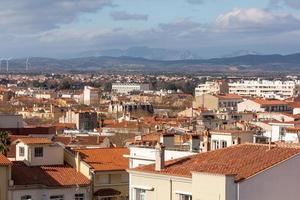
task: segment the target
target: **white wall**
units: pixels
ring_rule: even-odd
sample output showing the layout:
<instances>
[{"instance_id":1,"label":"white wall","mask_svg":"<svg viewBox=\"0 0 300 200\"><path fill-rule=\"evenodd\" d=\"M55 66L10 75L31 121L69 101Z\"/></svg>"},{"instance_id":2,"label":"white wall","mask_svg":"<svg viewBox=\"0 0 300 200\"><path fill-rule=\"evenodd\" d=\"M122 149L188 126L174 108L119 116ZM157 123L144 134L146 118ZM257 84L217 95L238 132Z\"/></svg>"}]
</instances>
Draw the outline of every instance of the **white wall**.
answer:
<instances>
[{"instance_id":1,"label":"white wall","mask_svg":"<svg viewBox=\"0 0 300 200\"><path fill-rule=\"evenodd\" d=\"M254 176L239 183L239 200L293 200L298 199L299 189L300 172L299 168L300 164L300 155L298 155L276 166Z\"/></svg>"},{"instance_id":2,"label":"white wall","mask_svg":"<svg viewBox=\"0 0 300 200\"><path fill-rule=\"evenodd\" d=\"M32 199L33 200L46 200L50 199L50 196L55 195L64 195L64 200L70 200L74 199L75 194L85 194L85 198L86 200L90 199L89 193L87 187L78 189L75 187L71 188L67 188L47 189L40 189L42 188L34 189L27 189L13 190L9 191L9 200L20 200L22 196L29 195L31 195Z\"/></svg>"},{"instance_id":3,"label":"white wall","mask_svg":"<svg viewBox=\"0 0 300 200\"><path fill-rule=\"evenodd\" d=\"M140 165L145 165L154 163L155 159L155 149L153 148L148 148L134 147L130 147L130 152L129 167L132 168L138 167ZM168 160L179 158L191 155L192 155L196 154L192 152L182 151L169 150L165 150L165 159Z\"/></svg>"},{"instance_id":4,"label":"white wall","mask_svg":"<svg viewBox=\"0 0 300 200\"><path fill-rule=\"evenodd\" d=\"M248 111L253 112L264 112L264 109L259 106L261 105L255 102L250 100L247 100L243 102L237 104L237 111L240 112Z\"/></svg>"},{"instance_id":5,"label":"white wall","mask_svg":"<svg viewBox=\"0 0 300 200\"><path fill-rule=\"evenodd\" d=\"M16 161L23 161L30 166L49 165L62 165L64 162L64 151L62 147L58 145L54 144L50 145L25 145L25 144L21 142L16 145ZM36 147L43 147L43 157L35 157L34 152L34 148ZM25 156L20 158L19 154L19 147L24 147L25 149Z\"/></svg>"}]
</instances>

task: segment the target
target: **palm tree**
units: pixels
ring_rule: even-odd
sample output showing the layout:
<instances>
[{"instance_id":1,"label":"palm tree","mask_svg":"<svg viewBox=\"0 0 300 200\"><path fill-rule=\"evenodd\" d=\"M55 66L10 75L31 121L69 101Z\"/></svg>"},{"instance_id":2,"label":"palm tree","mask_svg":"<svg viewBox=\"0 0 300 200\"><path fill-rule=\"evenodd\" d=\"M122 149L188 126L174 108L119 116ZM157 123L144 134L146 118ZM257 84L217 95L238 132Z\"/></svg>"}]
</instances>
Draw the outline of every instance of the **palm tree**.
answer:
<instances>
[{"instance_id":1,"label":"palm tree","mask_svg":"<svg viewBox=\"0 0 300 200\"><path fill-rule=\"evenodd\" d=\"M0 153L5 154L3 155L7 156L7 153L9 149L9 146L11 143L8 136L8 132L6 131L0 131Z\"/></svg>"}]
</instances>

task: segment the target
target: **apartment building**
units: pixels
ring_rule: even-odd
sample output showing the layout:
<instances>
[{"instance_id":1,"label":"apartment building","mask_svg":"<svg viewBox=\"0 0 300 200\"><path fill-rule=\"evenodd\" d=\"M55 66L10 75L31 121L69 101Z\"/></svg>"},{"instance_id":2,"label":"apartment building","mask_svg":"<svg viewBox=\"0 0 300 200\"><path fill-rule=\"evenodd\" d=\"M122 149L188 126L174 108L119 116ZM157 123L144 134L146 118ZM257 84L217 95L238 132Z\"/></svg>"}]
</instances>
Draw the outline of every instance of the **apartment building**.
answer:
<instances>
[{"instance_id":1,"label":"apartment building","mask_svg":"<svg viewBox=\"0 0 300 200\"><path fill-rule=\"evenodd\" d=\"M59 118L59 123L72 123L76 124L76 128L79 130L93 130L98 127L97 120L97 114L95 111L83 110L73 110L69 109L63 116Z\"/></svg>"},{"instance_id":2,"label":"apartment building","mask_svg":"<svg viewBox=\"0 0 300 200\"><path fill-rule=\"evenodd\" d=\"M279 100L275 100L259 99L249 99L238 104L237 107L238 112L247 112L245 111L254 112L292 112L292 109L289 107L287 102Z\"/></svg>"},{"instance_id":3,"label":"apartment building","mask_svg":"<svg viewBox=\"0 0 300 200\"><path fill-rule=\"evenodd\" d=\"M99 98L98 89L88 86L85 86L83 91L82 98L82 103L85 105L97 105L99 102Z\"/></svg>"},{"instance_id":4,"label":"apartment building","mask_svg":"<svg viewBox=\"0 0 300 200\"><path fill-rule=\"evenodd\" d=\"M298 184L300 176L298 167L300 163L300 148L295 146L281 145L242 144L230 147L177 159L165 162L164 157L164 148L159 145L156 148L156 160L155 164L143 166L128 170L130 177L130 200L190 200L192 199L199 200L203 199L208 200L252 200L256 199L273 200L294 200L299 189Z\"/></svg>"},{"instance_id":5,"label":"apartment building","mask_svg":"<svg viewBox=\"0 0 300 200\"><path fill-rule=\"evenodd\" d=\"M11 179L8 190L8 200L23 200L40 199L63 200L75 199L86 200L91 199L90 192L90 180L74 168L64 163L64 151L62 147L47 138L32 138L28 137L26 138L22 138L16 141L16 161L13 161L11 167Z\"/></svg>"},{"instance_id":6,"label":"apartment building","mask_svg":"<svg viewBox=\"0 0 300 200\"><path fill-rule=\"evenodd\" d=\"M229 91L228 83L224 81L208 81L202 84L199 84L195 89L195 96L200 96L204 94L213 94L228 93Z\"/></svg>"},{"instance_id":7,"label":"apartment building","mask_svg":"<svg viewBox=\"0 0 300 200\"><path fill-rule=\"evenodd\" d=\"M112 91L114 91L121 94L129 94L130 92L137 91L145 91L150 90L150 85L145 83L144 84L140 83L113 83L112 86Z\"/></svg>"},{"instance_id":8,"label":"apartment building","mask_svg":"<svg viewBox=\"0 0 300 200\"><path fill-rule=\"evenodd\" d=\"M195 97L195 100L193 104L193 107L197 108L199 107L203 107L211 110L230 111L236 111L237 109L237 104L243 101L243 99L241 96L234 94L220 94L216 95L208 94L203 94L203 95Z\"/></svg>"},{"instance_id":9,"label":"apartment building","mask_svg":"<svg viewBox=\"0 0 300 200\"><path fill-rule=\"evenodd\" d=\"M92 182L92 186L91 190L93 199L98 200L128 200L129 176L126 170L129 166L128 158L126 158L122 155L128 154L129 150L126 148L88 148L86 149L76 149L75 151L71 151L65 150L65 156L66 162L75 168L80 172L87 178Z\"/></svg>"},{"instance_id":10,"label":"apartment building","mask_svg":"<svg viewBox=\"0 0 300 200\"><path fill-rule=\"evenodd\" d=\"M229 83L229 93L233 94L237 94L243 96L247 96L266 97L272 95L279 96L285 99L291 97L293 97L298 96L300 87L300 82L298 81L284 81L276 80L272 81L268 80L263 80L257 79L259 80L243 80L235 82Z\"/></svg>"}]
</instances>

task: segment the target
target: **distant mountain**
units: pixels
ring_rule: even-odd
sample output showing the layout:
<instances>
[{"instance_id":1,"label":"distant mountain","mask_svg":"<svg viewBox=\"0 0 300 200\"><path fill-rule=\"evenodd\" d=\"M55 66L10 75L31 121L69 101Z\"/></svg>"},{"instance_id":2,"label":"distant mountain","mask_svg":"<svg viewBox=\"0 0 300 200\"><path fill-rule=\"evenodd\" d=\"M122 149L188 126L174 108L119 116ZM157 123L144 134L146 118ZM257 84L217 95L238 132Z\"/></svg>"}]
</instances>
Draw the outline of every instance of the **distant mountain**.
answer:
<instances>
[{"instance_id":1,"label":"distant mountain","mask_svg":"<svg viewBox=\"0 0 300 200\"><path fill-rule=\"evenodd\" d=\"M229 54L224 54L226 55L221 56L222 58L235 57L239 56L252 55L261 55L261 54L255 51L247 50L237 50L239 51L235 51Z\"/></svg>"},{"instance_id":2,"label":"distant mountain","mask_svg":"<svg viewBox=\"0 0 300 200\"><path fill-rule=\"evenodd\" d=\"M148 59L153 60L182 60L193 59L197 59L201 58L197 55L187 50L172 50L160 48L138 47L132 47L124 50L120 49L111 49L95 51L88 51L81 54L80 56L101 56L120 57L124 56L127 57L135 57Z\"/></svg>"},{"instance_id":3,"label":"distant mountain","mask_svg":"<svg viewBox=\"0 0 300 200\"><path fill-rule=\"evenodd\" d=\"M123 56L119 57L102 56L94 57L85 57L66 59L58 59L34 57L29 59L30 66L29 68L30 72L47 72L70 71L120 71L127 72L131 71L140 72L183 72L190 73L202 71L229 71L233 70L238 71L277 71L281 72L285 71L292 72L299 72L300 66L300 53L295 54L285 55L274 54L272 55L247 55L224 58L202 59L186 59L166 61L164 60L156 60L134 57ZM26 59L14 59L9 62L9 70L12 71L24 72Z\"/></svg>"}]
</instances>

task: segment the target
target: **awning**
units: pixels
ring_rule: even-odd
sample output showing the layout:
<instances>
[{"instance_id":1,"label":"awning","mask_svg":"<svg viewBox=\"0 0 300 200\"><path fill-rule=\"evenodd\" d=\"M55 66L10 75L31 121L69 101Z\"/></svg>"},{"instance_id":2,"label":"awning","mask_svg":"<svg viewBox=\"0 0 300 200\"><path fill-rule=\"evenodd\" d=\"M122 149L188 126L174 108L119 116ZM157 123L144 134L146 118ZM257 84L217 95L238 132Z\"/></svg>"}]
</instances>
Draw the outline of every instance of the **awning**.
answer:
<instances>
[{"instance_id":1,"label":"awning","mask_svg":"<svg viewBox=\"0 0 300 200\"><path fill-rule=\"evenodd\" d=\"M94 196L99 196L103 197L106 196L104 197L110 196L108 197L113 196L117 196L121 194L121 192L111 188L103 188L105 189L100 189L95 192L94 191Z\"/></svg>"}]
</instances>

